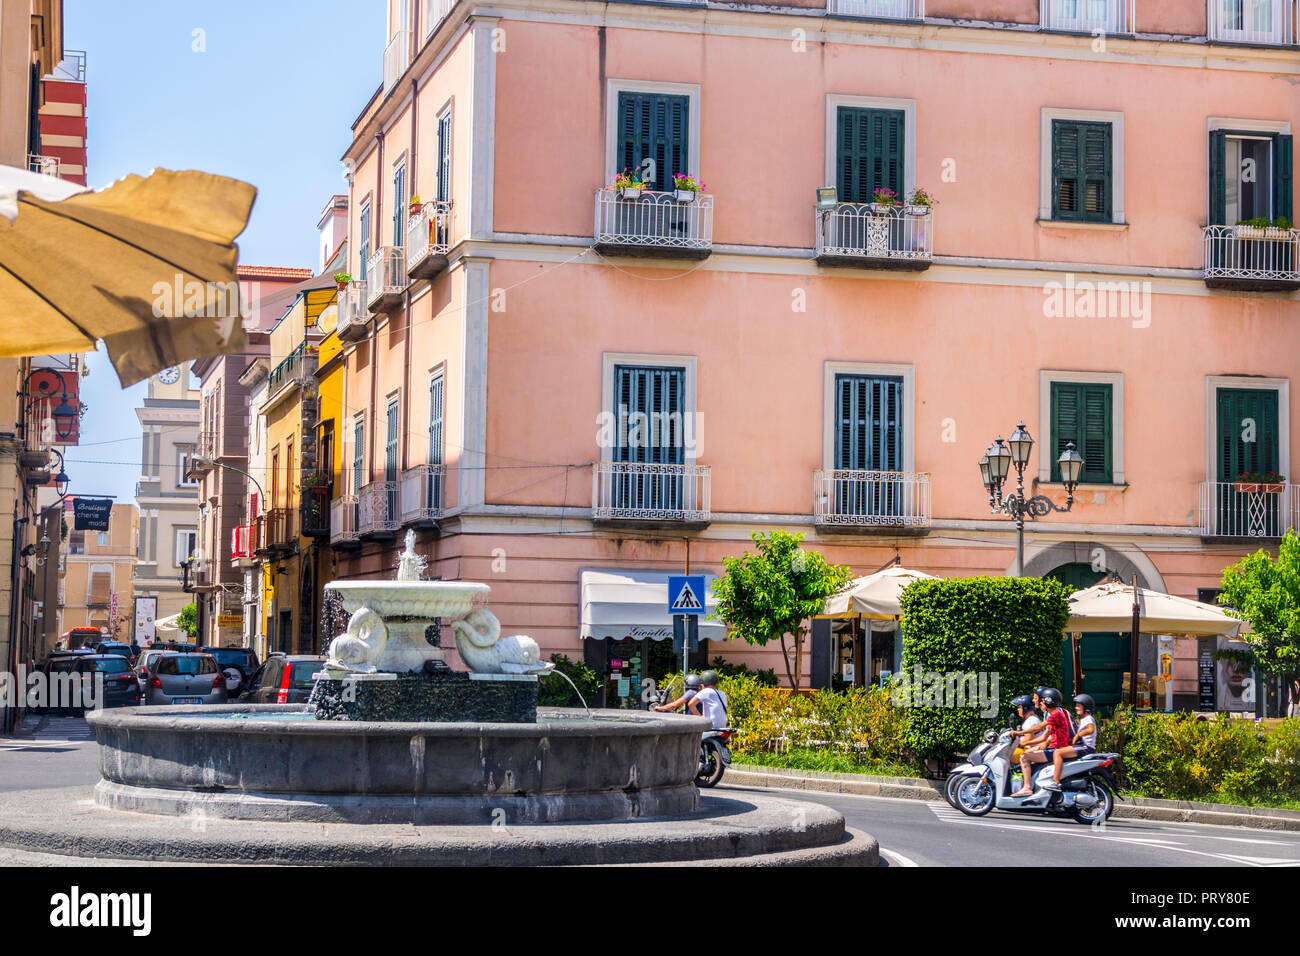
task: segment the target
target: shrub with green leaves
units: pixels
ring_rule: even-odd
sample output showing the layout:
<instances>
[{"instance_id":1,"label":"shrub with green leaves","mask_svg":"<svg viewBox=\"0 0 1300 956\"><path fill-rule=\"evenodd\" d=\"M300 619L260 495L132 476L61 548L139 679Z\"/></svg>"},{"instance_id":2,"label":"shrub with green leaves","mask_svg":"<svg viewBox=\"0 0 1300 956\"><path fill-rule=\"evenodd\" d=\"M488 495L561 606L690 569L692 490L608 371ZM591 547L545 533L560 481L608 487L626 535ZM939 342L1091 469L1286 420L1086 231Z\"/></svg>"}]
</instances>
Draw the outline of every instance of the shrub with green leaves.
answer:
<instances>
[{"instance_id":1,"label":"shrub with green leaves","mask_svg":"<svg viewBox=\"0 0 1300 956\"><path fill-rule=\"evenodd\" d=\"M601 683L596 673L583 662L574 661L564 655L553 654L549 660L556 665L554 670L568 676L590 707L595 705L601 689ZM555 672L539 677L538 688L538 705L549 707L577 707L582 705L575 695L573 687Z\"/></svg>"},{"instance_id":2,"label":"shrub with green leaves","mask_svg":"<svg viewBox=\"0 0 1300 956\"><path fill-rule=\"evenodd\" d=\"M985 718L974 708L907 706L907 741L921 757L942 758L969 747L991 726L1006 726L1011 717L1010 699L1041 685L1054 685L1059 677L1063 630L1068 619L1068 587L1052 579L984 577L917 581L907 587L902 596L902 675L986 673L998 675L998 718Z\"/></svg>"}]
</instances>

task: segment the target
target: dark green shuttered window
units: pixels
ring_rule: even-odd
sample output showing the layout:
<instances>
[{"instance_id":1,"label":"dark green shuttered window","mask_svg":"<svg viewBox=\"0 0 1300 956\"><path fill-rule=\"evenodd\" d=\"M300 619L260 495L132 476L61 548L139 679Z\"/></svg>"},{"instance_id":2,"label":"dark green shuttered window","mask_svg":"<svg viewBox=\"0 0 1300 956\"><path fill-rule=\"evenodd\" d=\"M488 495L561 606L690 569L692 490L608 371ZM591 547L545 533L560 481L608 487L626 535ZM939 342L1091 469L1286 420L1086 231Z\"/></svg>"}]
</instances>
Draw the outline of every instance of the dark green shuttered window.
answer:
<instances>
[{"instance_id":1,"label":"dark green shuttered window","mask_svg":"<svg viewBox=\"0 0 1300 956\"><path fill-rule=\"evenodd\" d=\"M840 375L836 379L836 468L841 470L900 471L903 464L902 378Z\"/></svg>"},{"instance_id":2,"label":"dark green shuttered window","mask_svg":"<svg viewBox=\"0 0 1300 956\"><path fill-rule=\"evenodd\" d=\"M1113 392L1111 384L1053 382L1051 386L1051 424L1052 482L1062 481L1058 460L1067 443L1073 441L1084 463L1080 481L1084 483L1109 484L1113 482Z\"/></svg>"},{"instance_id":3,"label":"dark green shuttered window","mask_svg":"<svg viewBox=\"0 0 1300 956\"><path fill-rule=\"evenodd\" d=\"M1227 169L1227 139L1233 136L1256 138L1266 134L1247 131L1215 130L1210 133L1209 146L1210 190L1210 225L1237 225L1227 221L1227 182L1230 176L1235 182L1241 171ZM1285 218L1293 220L1293 180L1294 174L1293 139L1291 135L1271 134L1272 164L1266 175L1271 175L1272 191L1271 195L1272 207L1272 219Z\"/></svg>"},{"instance_id":4,"label":"dark green shuttered window","mask_svg":"<svg viewBox=\"0 0 1300 956\"><path fill-rule=\"evenodd\" d=\"M614 461L622 463L685 464L685 451L682 430L682 417L685 412L685 368L615 366L615 414L619 422L618 444L614 450ZM636 509L675 510L682 508L683 494L682 480L680 475L632 472L614 475L612 503L616 509Z\"/></svg>"},{"instance_id":5,"label":"dark green shuttered window","mask_svg":"<svg viewBox=\"0 0 1300 956\"><path fill-rule=\"evenodd\" d=\"M862 203L872 201L876 188L890 188L901 197L904 189L905 117L904 111L843 107L837 110L837 188L839 201Z\"/></svg>"},{"instance_id":6,"label":"dark green shuttered window","mask_svg":"<svg viewBox=\"0 0 1300 956\"><path fill-rule=\"evenodd\" d=\"M1218 389L1216 397L1217 429L1216 464L1219 482L1234 482L1243 474L1273 472L1279 470L1280 448L1278 394L1275 390L1251 389Z\"/></svg>"},{"instance_id":7,"label":"dark green shuttered window","mask_svg":"<svg viewBox=\"0 0 1300 956\"><path fill-rule=\"evenodd\" d=\"M1112 124L1107 123L1052 120L1052 216L1053 220L1108 222L1112 220L1113 174Z\"/></svg>"},{"instance_id":8,"label":"dark green shuttered window","mask_svg":"<svg viewBox=\"0 0 1300 956\"><path fill-rule=\"evenodd\" d=\"M699 174L689 168L689 98L685 96L628 92L620 92L618 99L618 151L616 159L616 173L628 168L637 174L646 158L653 160L653 175L649 189L664 192L672 189L673 174Z\"/></svg>"}]
</instances>

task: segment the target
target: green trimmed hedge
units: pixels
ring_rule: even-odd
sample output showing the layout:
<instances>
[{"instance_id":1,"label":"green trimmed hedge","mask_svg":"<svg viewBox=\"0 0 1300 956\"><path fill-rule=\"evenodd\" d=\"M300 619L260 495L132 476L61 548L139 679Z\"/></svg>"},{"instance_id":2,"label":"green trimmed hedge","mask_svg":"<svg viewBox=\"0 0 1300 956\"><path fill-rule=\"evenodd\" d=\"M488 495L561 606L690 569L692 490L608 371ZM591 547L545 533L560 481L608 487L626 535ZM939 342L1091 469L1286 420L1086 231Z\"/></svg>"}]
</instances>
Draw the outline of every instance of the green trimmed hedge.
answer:
<instances>
[{"instance_id":1,"label":"green trimmed hedge","mask_svg":"<svg viewBox=\"0 0 1300 956\"><path fill-rule=\"evenodd\" d=\"M1053 579L981 577L916 581L905 589L901 598L903 651L901 680L915 682L915 673L988 674L987 690L994 691L993 675L997 676L998 715L994 718L982 716L975 708L908 706L907 740L914 753L927 758L945 758L956 750L966 750L991 726L1006 726L1012 716L1009 700L1040 685L1054 685L1059 677L1062 634L1068 618L1069 587Z\"/></svg>"}]
</instances>

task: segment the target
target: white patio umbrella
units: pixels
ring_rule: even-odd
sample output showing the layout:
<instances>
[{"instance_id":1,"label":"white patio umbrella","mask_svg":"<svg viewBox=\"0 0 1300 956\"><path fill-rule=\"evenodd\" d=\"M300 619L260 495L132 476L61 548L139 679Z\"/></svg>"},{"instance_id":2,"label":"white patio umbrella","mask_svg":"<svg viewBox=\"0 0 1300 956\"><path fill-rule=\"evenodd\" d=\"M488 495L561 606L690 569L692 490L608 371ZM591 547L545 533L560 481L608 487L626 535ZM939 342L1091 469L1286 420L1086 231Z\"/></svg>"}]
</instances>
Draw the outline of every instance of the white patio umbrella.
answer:
<instances>
[{"instance_id":1,"label":"white patio umbrella","mask_svg":"<svg viewBox=\"0 0 1300 956\"><path fill-rule=\"evenodd\" d=\"M891 620L901 616L900 601L902 591L913 582L919 580L933 580L934 576L900 567L894 566L849 582L846 586L827 599L823 612L817 616L825 618L852 618L857 617L880 620Z\"/></svg>"},{"instance_id":2,"label":"white patio umbrella","mask_svg":"<svg viewBox=\"0 0 1300 956\"><path fill-rule=\"evenodd\" d=\"M200 172L157 170L146 177L131 175L98 192L17 168L0 166L0 307L0 356L14 357L93 350L102 338L124 387L186 360L242 351L247 346L240 315L235 239L247 225L257 190L248 183Z\"/></svg>"},{"instance_id":3,"label":"white patio umbrella","mask_svg":"<svg viewBox=\"0 0 1300 956\"><path fill-rule=\"evenodd\" d=\"M181 628L179 623L180 613L168 617L156 620L154 626L157 633L169 640L173 639L171 635L180 633Z\"/></svg>"},{"instance_id":4,"label":"white patio umbrella","mask_svg":"<svg viewBox=\"0 0 1300 956\"><path fill-rule=\"evenodd\" d=\"M1069 599L1070 614L1065 631L1079 634L1132 631L1135 595L1138 609L1139 632L1181 636L1237 636L1243 622L1229 615L1218 607L1189 599L1117 582L1109 582L1075 592Z\"/></svg>"}]
</instances>

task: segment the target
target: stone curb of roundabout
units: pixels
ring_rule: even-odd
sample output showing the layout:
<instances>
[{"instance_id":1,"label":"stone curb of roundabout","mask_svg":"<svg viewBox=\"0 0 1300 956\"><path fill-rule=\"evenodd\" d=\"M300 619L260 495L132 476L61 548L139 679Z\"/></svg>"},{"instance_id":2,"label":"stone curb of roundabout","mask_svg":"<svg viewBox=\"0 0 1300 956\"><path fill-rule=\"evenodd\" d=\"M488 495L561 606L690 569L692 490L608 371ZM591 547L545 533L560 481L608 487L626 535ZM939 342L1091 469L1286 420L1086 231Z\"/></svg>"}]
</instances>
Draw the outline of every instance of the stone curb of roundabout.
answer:
<instances>
[{"instance_id":1,"label":"stone curb of roundabout","mask_svg":"<svg viewBox=\"0 0 1300 956\"><path fill-rule=\"evenodd\" d=\"M782 866L877 866L879 845L870 835L845 827L843 817L831 809L772 796L705 796L698 811L684 816L591 824L559 824L512 826L429 826L337 823L297 824L161 816L106 810L96 805L89 787L0 794L0 848L79 859L228 864L335 865L532 866L671 864Z\"/></svg>"},{"instance_id":2,"label":"stone curb of roundabout","mask_svg":"<svg viewBox=\"0 0 1300 956\"><path fill-rule=\"evenodd\" d=\"M799 790L927 801L946 802L941 782L921 779L796 770L782 768L734 764L728 771L724 784L733 786ZM1300 831L1300 811L1136 797L1118 799L1112 819L1145 820L1159 822L1182 822L1281 831Z\"/></svg>"}]
</instances>

